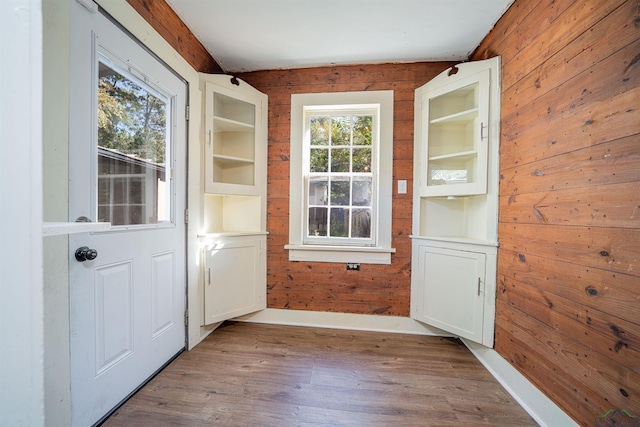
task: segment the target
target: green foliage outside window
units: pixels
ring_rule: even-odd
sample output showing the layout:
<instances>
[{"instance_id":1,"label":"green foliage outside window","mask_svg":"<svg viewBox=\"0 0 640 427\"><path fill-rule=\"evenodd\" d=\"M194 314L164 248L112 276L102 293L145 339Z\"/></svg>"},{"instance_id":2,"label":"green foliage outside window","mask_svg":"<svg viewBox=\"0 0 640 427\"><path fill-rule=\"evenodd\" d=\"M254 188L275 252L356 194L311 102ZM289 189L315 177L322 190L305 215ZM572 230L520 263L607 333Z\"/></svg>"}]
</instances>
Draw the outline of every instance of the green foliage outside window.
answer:
<instances>
[{"instance_id":1,"label":"green foliage outside window","mask_svg":"<svg viewBox=\"0 0 640 427\"><path fill-rule=\"evenodd\" d=\"M370 238L371 208L353 210L353 206L371 206L372 164L372 133L373 117L369 115L348 115L340 114L311 116L309 123L310 138L309 171L316 176L326 176L329 183L329 201L327 207L309 207L309 235L332 237L347 237ZM325 232L328 222L329 234Z\"/></svg>"},{"instance_id":2,"label":"green foliage outside window","mask_svg":"<svg viewBox=\"0 0 640 427\"><path fill-rule=\"evenodd\" d=\"M125 77L112 70L99 78L98 93L98 140L99 146L161 164L165 163L166 129L166 104L160 99Z\"/></svg>"}]
</instances>

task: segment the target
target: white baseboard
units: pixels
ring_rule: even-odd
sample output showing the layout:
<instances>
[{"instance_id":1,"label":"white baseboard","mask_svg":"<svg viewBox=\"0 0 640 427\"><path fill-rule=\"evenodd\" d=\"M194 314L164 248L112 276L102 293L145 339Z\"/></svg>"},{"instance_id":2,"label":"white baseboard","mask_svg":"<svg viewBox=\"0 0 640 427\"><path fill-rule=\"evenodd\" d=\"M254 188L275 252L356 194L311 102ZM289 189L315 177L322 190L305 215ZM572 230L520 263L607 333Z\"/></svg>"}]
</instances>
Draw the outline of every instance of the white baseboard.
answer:
<instances>
[{"instance_id":1,"label":"white baseboard","mask_svg":"<svg viewBox=\"0 0 640 427\"><path fill-rule=\"evenodd\" d=\"M266 309L255 313L239 317L232 320L250 322L327 328L381 332L399 333L453 337L454 335L416 321L407 317L356 314L297 310L275 309Z\"/></svg>"},{"instance_id":2,"label":"white baseboard","mask_svg":"<svg viewBox=\"0 0 640 427\"><path fill-rule=\"evenodd\" d=\"M396 333L400 333L450 337L456 336L406 317L401 317L293 310L275 309L267 309L262 311L240 317L233 320L250 322L341 329ZM574 421L494 350L462 338L463 343L467 346L472 353L535 421L543 427L553 427L557 426L570 427L579 427Z\"/></svg>"},{"instance_id":3,"label":"white baseboard","mask_svg":"<svg viewBox=\"0 0 640 427\"><path fill-rule=\"evenodd\" d=\"M579 426L551 400L494 350L462 338L463 342L475 356L496 379L541 427L553 427L557 426L570 427Z\"/></svg>"}]
</instances>

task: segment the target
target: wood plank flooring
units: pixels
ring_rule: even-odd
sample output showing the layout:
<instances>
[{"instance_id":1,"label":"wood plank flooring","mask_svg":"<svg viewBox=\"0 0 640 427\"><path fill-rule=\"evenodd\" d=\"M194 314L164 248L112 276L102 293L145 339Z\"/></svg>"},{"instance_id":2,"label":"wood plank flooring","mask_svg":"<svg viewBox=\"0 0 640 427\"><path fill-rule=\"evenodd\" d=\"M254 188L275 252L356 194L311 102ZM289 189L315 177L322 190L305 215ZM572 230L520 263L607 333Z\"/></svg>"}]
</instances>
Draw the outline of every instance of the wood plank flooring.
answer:
<instances>
[{"instance_id":1,"label":"wood plank flooring","mask_svg":"<svg viewBox=\"0 0 640 427\"><path fill-rule=\"evenodd\" d=\"M368 426L537 426L533 420L495 380L459 340L411 335L230 322L223 325L193 350L182 354L108 419L104 425L108 427L125 426Z\"/></svg>"}]
</instances>

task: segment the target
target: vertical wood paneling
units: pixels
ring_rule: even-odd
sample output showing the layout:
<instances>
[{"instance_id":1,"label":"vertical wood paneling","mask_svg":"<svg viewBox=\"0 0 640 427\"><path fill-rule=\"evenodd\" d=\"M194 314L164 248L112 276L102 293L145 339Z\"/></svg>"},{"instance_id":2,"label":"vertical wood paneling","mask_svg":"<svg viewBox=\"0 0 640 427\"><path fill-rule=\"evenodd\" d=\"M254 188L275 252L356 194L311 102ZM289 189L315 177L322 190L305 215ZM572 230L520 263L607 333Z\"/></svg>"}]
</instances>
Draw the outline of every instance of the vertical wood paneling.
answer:
<instances>
[{"instance_id":1,"label":"vertical wood paneling","mask_svg":"<svg viewBox=\"0 0 640 427\"><path fill-rule=\"evenodd\" d=\"M207 73L222 73L223 71L219 65L200 42L164 0L126 0L164 39L197 71Z\"/></svg>"},{"instance_id":2,"label":"vertical wood paneling","mask_svg":"<svg viewBox=\"0 0 640 427\"><path fill-rule=\"evenodd\" d=\"M640 0L547 0L540 2L517 0L475 51L474 60L502 54L503 72L500 205L497 314L495 349L583 426L590 426L609 409L624 409L638 417L640 411L640 187Z\"/></svg>"},{"instance_id":3,"label":"vertical wood paneling","mask_svg":"<svg viewBox=\"0 0 640 427\"><path fill-rule=\"evenodd\" d=\"M269 108L268 211L267 228L270 233L268 240L268 307L320 311L408 316L410 305L410 271L411 249L409 237L411 230L411 201L413 146L413 110L414 90L434 77L448 67L449 63L420 63L327 67L321 68L263 71L243 74L238 76L269 96ZM288 243L290 102L291 94L363 90L394 90L394 176L392 206L392 245L396 250L390 266L361 264L361 271L346 271L345 264L290 262L284 245ZM398 178L407 180L409 193L402 195L396 194Z\"/></svg>"}]
</instances>

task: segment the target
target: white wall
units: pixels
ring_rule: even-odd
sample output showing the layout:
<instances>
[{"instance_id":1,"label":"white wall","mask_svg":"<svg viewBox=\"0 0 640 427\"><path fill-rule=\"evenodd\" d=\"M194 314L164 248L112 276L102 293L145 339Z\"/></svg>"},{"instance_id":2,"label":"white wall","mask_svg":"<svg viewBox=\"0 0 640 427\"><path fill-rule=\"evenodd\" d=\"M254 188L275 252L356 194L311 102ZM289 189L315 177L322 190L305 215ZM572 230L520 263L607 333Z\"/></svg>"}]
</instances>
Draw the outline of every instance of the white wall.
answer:
<instances>
[{"instance_id":1,"label":"white wall","mask_svg":"<svg viewBox=\"0 0 640 427\"><path fill-rule=\"evenodd\" d=\"M42 0L43 20L43 64L46 71L43 75L43 180L43 215L45 221L59 221L63 222L68 220L68 171L67 162L68 154L69 56L69 2L57 0ZM68 239L65 235L44 238L44 349L45 413L46 425L53 426L70 425L70 404L69 326Z\"/></svg>"},{"instance_id":2,"label":"white wall","mask_svg":"<svg viewBox=\"0 0 640 427\"><path fill-rule=\"evenodd\" d=\"M42 239L42 45L41 0L1 0L0 5L0 137L0 339L2 343L0 354L0 411L2 425L19 426L44 426L43 334Z\"/></svg>"}]
</instances>

